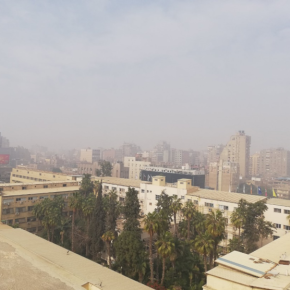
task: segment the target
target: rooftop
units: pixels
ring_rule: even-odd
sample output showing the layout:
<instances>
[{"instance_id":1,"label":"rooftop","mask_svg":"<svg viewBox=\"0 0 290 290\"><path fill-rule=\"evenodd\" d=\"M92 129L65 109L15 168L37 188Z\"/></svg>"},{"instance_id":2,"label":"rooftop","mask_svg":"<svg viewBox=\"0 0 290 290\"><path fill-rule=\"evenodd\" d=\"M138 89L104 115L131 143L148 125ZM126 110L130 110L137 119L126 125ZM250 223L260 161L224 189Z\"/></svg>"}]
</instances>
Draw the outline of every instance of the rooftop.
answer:
<instances>
[{"instance_id":1,"label":"rooftop","mask_svg":"<svg viewBox=\"0 0 290 290\"><path fill-rule=\"evenodd\" d=\"M268 199L264 196L251 195L247 194L228 192L205 189L199 189L199 190L192 192L188 191L187 195L194 196L207 199L214 200L224 201L233 203L237 203L242 199L246 200L247 202L254 203L261 200L265 200Z\"/></svg>"},{"instance_id":2,"label":"rooftop","mask_svg":"<svg viewBox=\"0 0 290 290\"><path fill-rule=\"evenodd\" d=\"M198 170L180 169L176 169L160 167L148 166L146 166L142 168L142 170L155 172L166 173L170 173L192 175L203 175L205 174L204 170Z\"/></svg>"},{"instance_id":3,"label":"rooftop","mask_svg":"<svg viewBox=\"0 0 290 290\"><path fill-rule=\"evenodd\" d=\"M290 200L276 198L272 198L267 200L267 204L276 205L290 207Z\"/></svg>"},{"instance_id":4,"label":"rooftop","mask_svg":"<svg viewBox=\"0 0 290 290\"><path fill-rule=\"evenodd\" d=\"M21 166L19 165L15 168L13 168L13 171L18 170L22 170L32 172L36 172L49 174L58 175L65 176L69 176L66 174L58 172L46 171L42 170L38 170L26 167L27 166Z\"/></svg>"},{"instance_id":5,"label":"rooftop","mask_svg":"<svg viewBox=\"0 0 290 290\"><path fill-rule=\"evenodd\" d=\"M61 184L65 183L67 184L71 183L75 183L78 181L72 180L64 180L62 181L45 181L41 182L25 183L4 183L0 185L1 187L2 188L14 186L20 186L22 185L27 186L31 185L34 186L38 185L55 184Z\"/></svg>"},{"instance_id":6,"label":"rooftop","mask_svg":"<svg viewBox=\"0 0 290 290\"><path fill-rule=\"evenodd\" d=\"M121 186L132 187L140 188L140 184L143 183L147 183L151 184L151 182L147 182L139 180L131 179L120 178L114 177L93 177L94 179L95 180L100 182L101 180L103 183L107 183Z\"/></svg>"},{"instance_id":7,"label":"rooftop","mask_svg":"<svg viewBox=\"0 0 290 290\"><path fill-rule=\"evenodd\" d=\"M251 253L250 255L234 251L216 260L219 265L207 272L208 278L208 283L204 289L212 289L217 290L224 289L229 281L236 283L231 285L233 290L235 287L240 287L239 289L271 289L276 290L281 289L289 289L290 281L290 265L286 264L290 262L289 248L290 240L290 234L287 234L257 250ZM218 277L220 279L219 286L215 287L214 283L210 278L210 276ZM283 259L283 265L278 263ZM244 285L245 287L239 286Z\"/></svg>"},{"instance_id":8,"label":"rooftop","mask_svg":"<svg viewBox=\"0 0 290 290\"><path fill-rule=\"evenodd\" d=\"M8 196L30 195L41 194L62 193L60 192L71 192L78 191L80 187L78 186L73 186L69 187L63 187L39 188L22 190L7 191L3 191L2 194L3 197Z\"/></svg>"},{"instance_id":9,"label":"rooftop","mask_svg":"<svg viewBox=\"0 0 290 290\"><path fill-rule=\"evenodd\" d=\"M1 289L12 289L34 290L43 289L48 290L52 289L73 290L84 290L82 286L89 282L94 285L96 289L111 290L142 290L151 289L144 285L139 283L83 257L71 252L68 255L66 249L45 240L35 235L21 229L14 229L0 223L0 261L5 261L5 263L0 263L1 279ZM13 268L13 275L10 274Z\"/></svg>"}]
</instances>

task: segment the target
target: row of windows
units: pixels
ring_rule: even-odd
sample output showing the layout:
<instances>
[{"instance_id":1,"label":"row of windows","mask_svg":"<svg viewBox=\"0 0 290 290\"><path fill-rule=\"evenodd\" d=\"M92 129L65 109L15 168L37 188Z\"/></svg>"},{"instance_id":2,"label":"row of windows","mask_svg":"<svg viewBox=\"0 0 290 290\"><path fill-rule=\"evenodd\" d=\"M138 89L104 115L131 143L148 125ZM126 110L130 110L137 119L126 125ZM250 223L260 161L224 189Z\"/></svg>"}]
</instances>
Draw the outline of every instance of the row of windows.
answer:
<instances>
[{"instance_id":1,"label":"row of windows","mask_svg":"<svg viewBox=\"0 0 290 290\"><path fill-rule=\"evenodd\" d=\"M34 206L28 206L27 208L25 207L21 207L15 208L15 211L14 208L2 209L2 215L10 214L19 213L20 213L28 211L28 212L33 210Z\"/></svg>"},{"instance_id":2,"label":"row of windows","mask_svg":"<svg viewBox=\"0 0 290 290\"><path fill-rule=\"evenodd\" d=\"M278 229L281 229L281 224L274 223L274 227ZM283 225L283 229L288 230L290 230L290 226L288 225Z\"/></svg>"},{"instance_id":3,"label":"row of windows","mask_svg":"<svg viewBox=\"0 0 290 290\"><path fill-rule=\"evenodd\" d=\"M1 221L5 224L10 225L23 223L28 222L32 222L36 221L36 218L33 216L25 218L20 218L13 220L14 219L6 220Z\"/></svg>"},{"instance_id":4,"label":"row of windows","mask_svg":"<svg viewBox=\"0 0 290 290\"><path fill-rule=\"evenodd\" d=\"M283 211L279 208L274 208L274 212L279 213L281 213ZM290 210L288 210L284 209L284 214L290 214Z\"/></svg>"},{"instance_id":5,"label":"row of windows","mask_svg":"<svg viewBox=\"0 0 290 290\"><path fill-rule=\"evenodd\" d=\"M49 198L48 194L47 196L39 196L41 197L34 196L28 197L28 201L35 201L39 199L39 200L43 200L44 199ZM12 198L8 199L3 199L3 204L6 205L10 204L10 203L14 202L14 199L10 199ZM50 198L54 198L55 197L60 196L64 198L66 198L70 195L68 194L63 194L59 195L51 195ZM16 202L24 202L26 201L26 197L20 197L22 198L18 197L20 198L16 198Z\"/></svg>"},{"instance_id":6,"label":"row of windows","mask_svg":"<svg viewBox=\"0 0 290 290\"><path fill-rule=\"evenodd\" d=\"M19 178L32 180L37 181L50 181L48 180L42 179L31 177L19 175L12 174L14 175L11 176ZM53 177L55 177L54 175Z\"/></svg>"}]
</instances>

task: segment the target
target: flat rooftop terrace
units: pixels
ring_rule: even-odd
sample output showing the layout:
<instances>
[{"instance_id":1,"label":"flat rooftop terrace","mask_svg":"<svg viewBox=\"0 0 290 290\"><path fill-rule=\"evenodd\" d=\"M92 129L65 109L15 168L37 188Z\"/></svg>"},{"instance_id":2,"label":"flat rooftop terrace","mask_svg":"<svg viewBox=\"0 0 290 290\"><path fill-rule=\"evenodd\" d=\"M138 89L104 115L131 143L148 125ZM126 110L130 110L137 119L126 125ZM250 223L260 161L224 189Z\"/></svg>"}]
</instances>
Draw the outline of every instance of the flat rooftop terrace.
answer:
<instances>
[{"instance_id":1,"label":"flat rooftop terrace","mask_svg":"<svg viewBox=\"0 0 290 290\"><path fill-rule=\"evenodd\" d=\"M23 190L17 190L7 191L3 191L2 194L3 197L10 196L28 195L43 194L60 193L62 192L79 191L80 186L74 186L68 187L70 186L66 187L59 187L43 188L39 188Z\"/></svg>"},{"instance_id":2,"label":"flat rooftop terrace","mask_svg":"<svg viewBox=\"0 0 290 290\"><path fill-rule=\"evenodd\" d=\"M151 184L151 182L146 182L141 180L129 179L113 177L94 177L94 180L97 181L114 185L124 186L129 187L133 187L140 188L140 184L143 183Z\"/></svg>"},{"instance_id":3,"label":"flat rooftop terrace","mask_svg":"<svg viewBox=\"0 0 290 290\"><path fill-rule=\"evenodd\" d=\"M89 282L96 287L91 289L115 290L149 290L150 288L126 277L103 266L76 254L71 252L67 255L67 250L26 231L19 229L14 229L0 223L0 270L1 276L0 289L45 290L57 289L66 290L85 290L82 286Z\"/></svg>"},{"instance_id":4,"label":"flat rooftop terrace","mask_svg":"<svg viewBox=\"0 0 290 290\"><path fill-rule=\"evenodd\" d=\"M234 203L238 203L241 199L243 199L251 203L255 203L255 202L263 200L267 200L267 197L247 194L238 193L221 191L205 189L201 189L192 192L188 192L187 195L191 196L195 196L201 198L209 199L212 200L216 200Z\"/></svg>"}]
</instances>

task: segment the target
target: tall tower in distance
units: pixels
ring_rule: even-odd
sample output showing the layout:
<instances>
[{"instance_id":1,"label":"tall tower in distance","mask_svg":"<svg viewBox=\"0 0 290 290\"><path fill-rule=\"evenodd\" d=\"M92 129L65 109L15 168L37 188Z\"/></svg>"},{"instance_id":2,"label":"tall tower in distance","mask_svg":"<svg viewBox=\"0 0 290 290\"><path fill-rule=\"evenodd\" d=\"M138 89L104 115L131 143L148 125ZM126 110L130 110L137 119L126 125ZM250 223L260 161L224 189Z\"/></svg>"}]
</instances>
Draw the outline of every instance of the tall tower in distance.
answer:
<instances>
[{"instance_id":1,"label":"tall tower in distance","mask_svg":"<svg viewBox=\"0 0 290 290\"><path fill-rule=\"evenodd\" d=\"M231 136L230 140L224 148L220 156L220 159L224 161L235 163L239 164L239 167L240 179L243 179L249 176L250 154L251 137L246 135L244 131L237 131L239 132L235 135Z\"/></svg>"}]
</instances>

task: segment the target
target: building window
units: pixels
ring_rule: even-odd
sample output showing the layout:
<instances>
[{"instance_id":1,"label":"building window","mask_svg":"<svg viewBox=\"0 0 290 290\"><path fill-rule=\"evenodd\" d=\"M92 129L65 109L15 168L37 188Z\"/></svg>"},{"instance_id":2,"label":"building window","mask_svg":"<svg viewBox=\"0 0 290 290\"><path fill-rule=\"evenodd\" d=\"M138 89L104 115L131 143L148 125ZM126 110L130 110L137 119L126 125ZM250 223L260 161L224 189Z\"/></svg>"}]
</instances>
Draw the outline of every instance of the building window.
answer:
<instances>
[{"instance_id":1,"label":"building window","mask_svg":"<svg viewBox=\"0 0 290 290\"><path fill-rule=\"evenodd\" d=\"M28 206L28 211L32 211L34 207L35 206Z\"/></svg>"},{"instance_id":2,"label":"building window","mask_svg":"<svg viewBox=\"0 0 290 290\"><path fill-rule=\"evenodd\" d=\"M155 199L158 200L159 200L160 196L161 195L155 195Z\"/></svg>"},{"instance_id":3,"label":"building window","mask_svg":"<svg viewBox=\"0 0 290 290\"><path fill-rule=\"evenodd\" d=\"M36 218L32 216L33 217L27 217L27 222L31 222L36 221Z\"/></svg>"},{"instance_id":4,"label":"building window","mask_svg":"<svg viewBox=\"0 0 290 290\"><path fill-rule=\"evenodd\" d=\"M228 210L229 209L228 206L220 205L219 206L219 210L223 211L224 210Z\"/></svg>"},{"instance_id":5,"label":"building window","mask_svg":"<svg viewBox=\"0 0 290 290\"><path fill-rule=\"evenodd\" d=\"M44 188L48 188L48 185L44 185Z\"/></svg>"},{"instance_id":6,"label":"building window","mask_svg":"<svg viewBox=\"0 0 290 290\"><path fill-rule=\"evenodd\" d=\"M209 203L205 202L205 206L208 207L214 207L213 203Z\"/></svg>"},{"instance_id":7,"label":"building window","mask_svg":"<svg viewBox=\"0 0 290 290\"><path fill-rule=\"evenodd\" d=\"M198 200L194 200L193 203L196 205L198 205Z\"/></svg>"},{"instance_id":8,"label":"building window","mask_svg":"<svg viewBox=\"0 0 290 290\"><path fill-rule=\"evenodd\" d=\"M8 205L14 201L13 199L4 199L3 202L4 205Z\"/></svg>"},{"instance_id":9,"label":"building window","mask_svg":"<svg viewBox=\"0 0 290 290\"><path fill-rule=\"evenodd\" d=\"M286 225L284 225L284 229L286 230L290 230L290 226Z\"/></svg>"},{"instance_id":10,"label":"building window","mask_svg":"<svg viewBox=\"0 0 290 290\"><path fill-rule=\"evenodd\" d=\"M273 224L275 228L279 228L280 229L281 228L281 224L273 223L275 224Z\"/></svg>"},{"instance_id":11,"label":"building window","mask_svg":"<svg viewBox=\"0 0 290 290\"><path fill-rule=\"evenodd\" d=\"M290 214L290 210L284 210L284 214Z\"/></svg>"},{"instance_id":12,"label":"building window","mask_svg":"<svg viewBox=\"0 0 290 290\"><path fill-rule=\"evenodd\" d=\"M181 199L184 199L185 197L186 196L181 196Z\"/></svg>"},{"instance_id":13,"label":"building window","mask_svg":"<svg viewBox=\"0 0 290 290\"><path fill-rule=\"evenodd\" d=\"M274 212L279 213L281 213L281 209L277 208L274 208Z\"/></svg>"}]
</instances>

